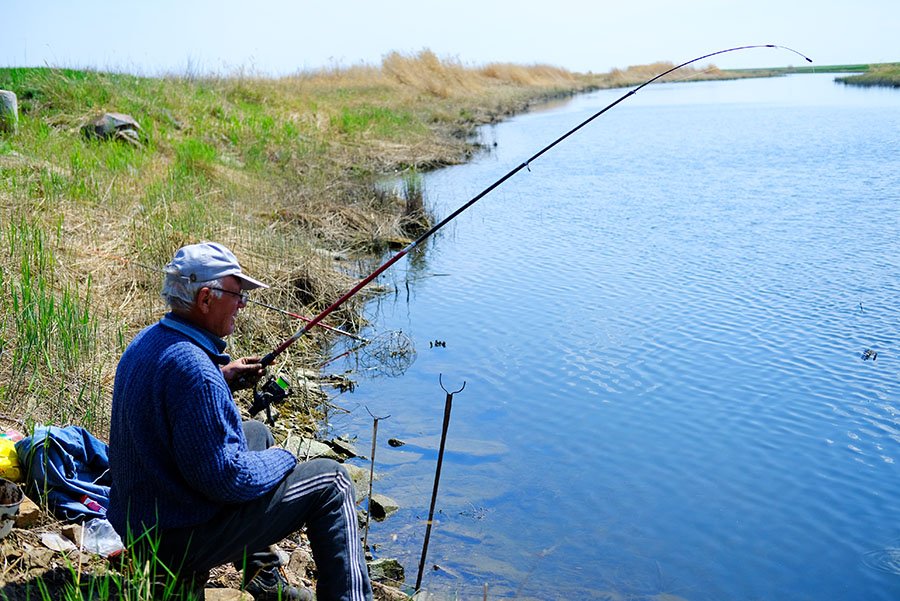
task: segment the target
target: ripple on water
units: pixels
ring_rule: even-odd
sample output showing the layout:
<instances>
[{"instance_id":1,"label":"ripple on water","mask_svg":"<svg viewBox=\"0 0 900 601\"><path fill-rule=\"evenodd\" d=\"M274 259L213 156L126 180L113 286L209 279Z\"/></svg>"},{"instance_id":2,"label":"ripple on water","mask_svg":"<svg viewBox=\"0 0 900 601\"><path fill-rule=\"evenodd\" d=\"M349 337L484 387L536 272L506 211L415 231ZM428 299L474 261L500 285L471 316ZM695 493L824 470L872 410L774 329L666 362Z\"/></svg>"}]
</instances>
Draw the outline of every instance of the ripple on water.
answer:
<instances>
[{"instance_id":1,"label":"ripple on water","mask_svg":"<svg viewBox=\"0 0 900 601\"><path fill-rule=\"evenodd\" d=\"M867 552L863 555L862 562L868 567L883 572L900 575L900 548L886 548Z\"/></svg>"}]
</instances>

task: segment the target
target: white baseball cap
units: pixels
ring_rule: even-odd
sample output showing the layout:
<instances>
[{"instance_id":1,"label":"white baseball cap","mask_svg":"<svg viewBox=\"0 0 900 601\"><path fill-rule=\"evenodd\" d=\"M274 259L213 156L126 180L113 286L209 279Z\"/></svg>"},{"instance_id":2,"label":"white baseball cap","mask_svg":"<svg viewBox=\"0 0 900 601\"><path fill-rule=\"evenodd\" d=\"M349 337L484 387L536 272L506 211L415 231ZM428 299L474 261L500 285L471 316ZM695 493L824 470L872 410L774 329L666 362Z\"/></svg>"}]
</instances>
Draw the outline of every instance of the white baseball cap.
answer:
<instances>
[{"instance_id":1,"label":"white baseball cap","mask_svg":"<svg viewBox=\"0 0 900 601\"><path fill-rule=\"evenodd\" d=\"M165 273L185 278L193 282L203 282L216 280L229 275L236 277L240 281L241 289L269 288L269 286L243 273L236 257L229 249L218 243L205 242L186 246L179 249L170 263L165 266Z\"/></svg>"}]
</instances>

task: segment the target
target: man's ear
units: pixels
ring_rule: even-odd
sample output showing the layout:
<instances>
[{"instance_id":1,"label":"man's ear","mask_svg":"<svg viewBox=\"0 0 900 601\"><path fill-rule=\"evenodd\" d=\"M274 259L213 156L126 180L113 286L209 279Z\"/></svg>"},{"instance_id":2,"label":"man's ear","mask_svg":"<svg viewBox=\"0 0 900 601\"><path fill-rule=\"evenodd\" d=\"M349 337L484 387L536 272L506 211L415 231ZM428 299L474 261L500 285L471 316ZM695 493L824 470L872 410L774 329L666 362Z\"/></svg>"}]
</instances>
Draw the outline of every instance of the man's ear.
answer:
<instances>
[{"instance_id":1,"label":"man's ear","mask_svg":"<svg viewBox=\"0 0 900 601\"><path fill-rule=\"evenodd\" d=\"M210 303L212 296L212 290L207 287L203 287L198 292L196 298L195 305L200 312L204 314L208 313L210 309Z\"/></svg>"}]
</instances>

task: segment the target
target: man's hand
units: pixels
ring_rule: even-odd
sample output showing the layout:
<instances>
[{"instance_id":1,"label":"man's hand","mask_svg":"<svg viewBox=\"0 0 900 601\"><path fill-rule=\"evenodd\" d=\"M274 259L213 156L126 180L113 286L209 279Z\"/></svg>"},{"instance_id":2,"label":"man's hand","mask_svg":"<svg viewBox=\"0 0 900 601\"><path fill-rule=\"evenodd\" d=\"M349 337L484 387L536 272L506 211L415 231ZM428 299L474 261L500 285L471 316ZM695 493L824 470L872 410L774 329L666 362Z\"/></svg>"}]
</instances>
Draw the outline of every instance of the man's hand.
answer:
<instances>
[{"instance_id":1,"label":"man's hand","mask_svg":"<svg viewBox=\"0 0 900 601\"><path fill-rule=\"evenodd\" d=\"M246 357L235 360L221 367L224 378L232 392L253 387L265 373L265 368L260 362L261 357L257 356Z\"/></svg>"}]
</instances>

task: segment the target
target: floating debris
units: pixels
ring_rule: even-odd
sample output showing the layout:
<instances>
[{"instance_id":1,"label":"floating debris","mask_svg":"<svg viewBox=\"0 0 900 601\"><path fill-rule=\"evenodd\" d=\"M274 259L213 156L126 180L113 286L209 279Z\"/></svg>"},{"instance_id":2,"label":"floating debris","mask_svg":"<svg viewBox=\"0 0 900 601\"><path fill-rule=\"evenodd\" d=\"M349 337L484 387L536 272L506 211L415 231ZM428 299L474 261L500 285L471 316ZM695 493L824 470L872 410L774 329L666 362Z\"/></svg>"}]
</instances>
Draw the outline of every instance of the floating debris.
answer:
<instances>
[{"instance_id":1,"label":"floating debris","mask_svg":"<svg viewBox=\"0 0 900 601\"><path fill-rule=\"evenodd\" d=\"M861 359L864 361L871 359L874 362L877 358L878 353L871 349L865 349L861 355Z\"/></svg>"}]
</instances>

